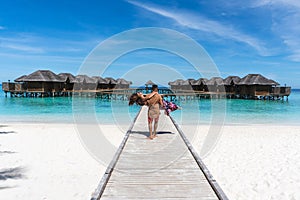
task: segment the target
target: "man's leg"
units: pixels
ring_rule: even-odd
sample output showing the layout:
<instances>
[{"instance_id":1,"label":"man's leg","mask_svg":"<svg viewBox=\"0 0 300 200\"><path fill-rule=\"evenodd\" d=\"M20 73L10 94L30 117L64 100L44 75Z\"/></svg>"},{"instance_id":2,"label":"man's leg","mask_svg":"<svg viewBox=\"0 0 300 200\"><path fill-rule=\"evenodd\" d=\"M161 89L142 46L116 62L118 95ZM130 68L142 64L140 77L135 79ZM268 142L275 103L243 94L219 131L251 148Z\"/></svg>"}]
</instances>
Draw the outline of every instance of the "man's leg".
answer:
<instances>
[{"instance_id":1,"label":"man's leg","mask_svg":"<svg viewBox=\"0 0 300 200\"><path fill-rule=\"evenodd\" d=\"M154 132L153 137L157 137L157 130L159 117L158 117L154 119Z\"/></svg>"},{"instance_id":2,"label":"man's leg","mask_svg":"<svg viewBox=\"0 0 300 200\"><path fill-rule=\"evenodd\" d=\"M148 126L150 135L149 138L152 139L153 139L152 128L152 123L153 119L149 117L148 118Z\"/></svg>"}]
</instances>

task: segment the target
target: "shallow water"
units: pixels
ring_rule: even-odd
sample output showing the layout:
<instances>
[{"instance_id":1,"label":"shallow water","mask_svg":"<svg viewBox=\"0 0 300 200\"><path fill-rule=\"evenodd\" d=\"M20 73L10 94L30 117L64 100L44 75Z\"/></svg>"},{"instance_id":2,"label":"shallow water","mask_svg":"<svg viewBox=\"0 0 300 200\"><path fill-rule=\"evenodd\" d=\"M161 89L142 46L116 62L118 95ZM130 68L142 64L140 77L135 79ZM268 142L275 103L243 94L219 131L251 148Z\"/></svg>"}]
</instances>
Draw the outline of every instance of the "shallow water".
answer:
<instances>
[{"instance_id":1,"label":"shallow water","mask_svg":"<svg viewBox=\"0 0 300 200\"><path fill-rule=\"evenodd\" d=\"M33 123L37 122L46 123L73 123L79 120L88 121L92 118L102 124L128 124L132 121L139 109L139 106L133 106L129 107L126 101L116 101L102 100L98 98L67 97L45 98L15 98L5 97L3 91L0 91L0 120L2 123L7 122L24 122ZM238 124L289 124L300 125L299 121L300 117L300 90L293 90L287 101L272 101L252 100L230 99L205 99L199 100L175 102L182 107L182 110L177 110L171 114L181 124L194 124L198 123L203 124L215 123Z\"/></svg>"}]
</instances>

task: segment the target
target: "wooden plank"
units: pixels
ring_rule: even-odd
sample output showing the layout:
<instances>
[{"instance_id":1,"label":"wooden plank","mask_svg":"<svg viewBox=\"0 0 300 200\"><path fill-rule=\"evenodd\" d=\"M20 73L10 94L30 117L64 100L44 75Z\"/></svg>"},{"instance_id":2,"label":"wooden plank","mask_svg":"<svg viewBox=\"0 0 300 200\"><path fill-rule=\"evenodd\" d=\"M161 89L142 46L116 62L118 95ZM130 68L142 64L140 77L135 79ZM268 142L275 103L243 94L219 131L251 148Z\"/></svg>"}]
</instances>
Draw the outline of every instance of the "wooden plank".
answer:
<instances>
[{"instance_id":1,"label":"wooden plank","mask_svg":"<svg viewBox=\"0 0 300 200\"><path fill-rule=\"evenodd\" d=\"M158 137L153 140L146 139L149 134L147 124L147 108L143 107L140 111L128 133L126 140L124 139L119 149L118 154L113 160L102 179L97 189L92 198L92 200L100 199L104 200L143 199L152 200L161 199L168 200L182 199L213 200L222 199L216 193L206 176L200 168L195 156L191 152L190 148L184 140L180 129L173 124L172 119L162 114L160 118Z\"/></svg>"},{"instance_id":2,"label":"wooden plank","mask_svg":"<svg viewBox=\"0 0 300 200\"><path fill-rule=\"evenodd\" d=\"M139 112L136 116L130 127L121 143L114 157L107 168L97 188L93 194L91 200L98 200L101 196L111 175L111 173L117 162L121 154L126 142L138 116L142 109L141 108Z\"/></svg>"},{"instance_id":3,"label":"wooden plank","mask_svg":"<svg viewBox=\"0 0 300 200\"><path fill-rule=\"evenodd\" d=\"M170 118L181 136L183 140L187 146L189 150L195 159L198 165L204 174L207 180L213 189L220 200L228 200L228 198L224 192L213 177L206 166L189 141L179 126L174 119L170 116Z\"/></svg>"}]
</instances>

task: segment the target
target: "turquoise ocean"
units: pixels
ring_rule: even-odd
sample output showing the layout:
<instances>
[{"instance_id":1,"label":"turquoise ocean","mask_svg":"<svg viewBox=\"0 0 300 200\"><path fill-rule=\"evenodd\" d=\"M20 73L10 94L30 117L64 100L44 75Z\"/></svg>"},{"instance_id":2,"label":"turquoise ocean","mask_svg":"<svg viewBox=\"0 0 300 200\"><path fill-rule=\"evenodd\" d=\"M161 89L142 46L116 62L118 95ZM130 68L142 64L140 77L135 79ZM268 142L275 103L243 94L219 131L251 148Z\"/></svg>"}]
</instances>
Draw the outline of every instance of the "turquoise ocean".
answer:
<instances>
[{"instance_id":1,"label":"turquoise ocean","mask_svg":"<svg viewBox=\"0 0 300 200\"><path fill-rule=\"evenodd\" d=\"M91 116L96 119L99 124L130 124L138 112L140 108L139 106L128 106L128 101L116 100L102 100L98 98L84 97L74 97L24 98L15 98L5 97L4 91L0 90L0 120L1 124L8 123L73 123L78 122L78 118L83 119L89 119ZM175 102L183 108L173 112L171 114L179 124L209 124L216 120L218 123L247 125L252 124L271 124L294 125L300 125L300 89L293 89L287 101L274 101L231 99L206 99L187 101L181 101Z\"/></svg>"}]
</instances>

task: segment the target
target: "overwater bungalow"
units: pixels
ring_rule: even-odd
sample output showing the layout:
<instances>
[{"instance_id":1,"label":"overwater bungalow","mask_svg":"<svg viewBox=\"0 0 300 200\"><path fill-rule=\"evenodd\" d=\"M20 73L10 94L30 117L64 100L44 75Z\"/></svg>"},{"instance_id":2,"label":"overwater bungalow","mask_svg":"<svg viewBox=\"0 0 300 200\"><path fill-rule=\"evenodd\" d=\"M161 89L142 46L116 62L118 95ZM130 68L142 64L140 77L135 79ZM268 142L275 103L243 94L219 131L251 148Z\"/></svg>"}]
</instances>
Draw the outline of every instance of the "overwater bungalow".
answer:
<instances>
[{"instance_id":1,"label":"overwater bungalow","mask_svg":"<svg viewBox=\"0 0 300 200\"><path fill-rule=\"evenodd\" d=\"M97 90L100 90L109 89L109 85L106 79L103 78L99 76L93 76L91 77L97 81Z\"/></svg>"},{"instance_id":2,"label":"overwater bungalow","mask_svg":"<svg viewBox=\"0 0 300 200\"><path fill-rule=\"evenodd\" d=\"M77 75L76 77L75 75L74 92L76 91L89 90L95 91L97 89L98 81L86 75Z\"/></svg>"},{"instance_id":3,"label":"overwater bungalow","mask_svg":"<svg viewBox=\"0 0 300 200\"><path fill-rule=\"evenodd\" d=\"M131 81L128 81L122 78L120 78L116 80L116 88L119 89L128 89L129 87L132 83Z\"/></svg>"},{"instance_id":4,"label":"overwater bungalow","mask_svg":"<svg viewBox=\"0 0 300 200\"><path fill-rule=\"evenodd\" d=\"M76 77L70 73L61 73L57 75L64 81L64 82L62 86L63 86L62 89L63 92L69 92L73 91L74 85L74 84L76 81Z\"/></svg>"},{"instance_id":5,"label":"overwater bungalow","mask_svg":"<svg viewBox=\"0 0 300 200\"><path fill-rule=\"evenodd\" d=\"M14 92L15 90L15 84L17 83L3 82L2 85L2 90L5 92L10 92L10 91Z\"/></svg>"},{"instance_id":6,"label":"overwater bungalow","mask_svg":"<svg viewBox=\"0 0 300 200\"><path fill-rule=\"evenodd\" d=\"M114 89L116 86L117 82L114 78L110 77L106 77L105 80L106 80L109 87L109 89Z\"/></svg>"},{"instance_id":7,"label":"overwater bungalow","mask_svg":"<svg viewBox=\"0 0 300 200\"><path fill-rule=\"evenodd\" d=\"M197 90L196 91L208 92L208 87L207 85L208 79L204 78L199 78L197 81L198 85L196 86Z\"/></svg>"},{"instance_id":8,"label":"overwater bungalow","mask_svg":"<svg viewBox=\"0 0 300 200\"><path fill-rule=\"evenodd\" d=\"M222 78L220 77L213 77L207 81L206 82L207 87L209 92L225 92L224 83Z\"/></svg>"},{"instance_id":9,"label":"overwater bungalow","mask_svg":"<svg viewBox=\"0 0 300 200\"><path fill-rule=\"evenodd\" d=\"M198 90L198 86L199 84L198 80L196 80L191 78L187 80L189 81L189 83L194 91Z\"/></svg>"},{"instance_id":10,"label":"overwater bungalow","mask_svg":"<svg viewBox=\"0 0 300 200\"><path fill-rule=\"evenodd\" d=\"M186 79L189 81L190 85L194 84L197 80L196 80L192 78L188 78L190 79Z\"/></svg>"},{"instance_id":11,"label":"overwater bungalow","mask_svg":"<svg viewBox=\"0 0 300 200\"><path fill-rule=\"evenodd\" d=\"M207 92L208 90L206 82L209 80L205 78L199 78L198 80L192 79L188 79L189 82L191 86L194 91L200 91L205 92L203 91Z\"/></svg>"},{"instance_id":12,"label":"overwater bungalow","mask_svg":"<svg viewBox=\"0 0 300 200\"><path fill-rule=\"evenodd\" d=\"M153 85L158 85L156 84L151 80L149 80L145 83L145 87L146 93L150 93L151 91L151 89Z\"/></svg>"},{"instance_id":13,"label":"overwater bungalow","mask_svg":"<svg viewBox=\"0 0 300 200\"><path fill-rule=\"evenodd\" d=\"M172 91L173 90L192 90L192 86L191 86L189 81L188 80L178 79L176 80L168 83L170 86Z\"/></svg>"},{"instance_id":14,"label":"overwater bungalow","mask_svg":"<svg viewBox=\"0 0 300 200\"><path fill-rule=\"evenodd\" d=\"M6 95L9 93L13 96L67 96L72 95L73 92L78 93L85 93L89 95L96 91L96 95L105 98L111 98L111 95L123 95L122 99L126 99L125 97L133 91L129 90L119 91L121 90L112 91L115 89L128 89L133 82L120 78L116 80L110 77L104 78L97 76L90 77L86 75L80 75L74 76L69 73L61 73L57 75L49 70L38 70L28 75L24 75L15 79L15 82L2 82L2 88ZM159 92L169 98L174 99L178 97L182 99L207 98L234 98L257 99L283 99L291 94L291 87L280 87L278 83L259 74L249 74L242 78L235 76L228 76L227 78L223 79L219 77L214 77L209 80L205 78L182 80L184 79L179 79L169 82L170 88L160 88ZM145 83L146 86L155 84L150 80Z\"/></svg>"},{"instance_id":15,"label":"overwater bungalow","mask_svg":"<svg viewBox=\"0 0 300 200\"><path fill-rule=\"evenodd\" d=\"M243 97L244 98L255 98L259 96L268 96L272 93L273 89L272 88L280 84L275 81L265 77L260 74L248 74L248 75L244 77L237 83L238 87L237 93Z\"/></svg>"},{"instance_id":16,"label":"overwater bungalow","mask_svg":"<svg viewBox=\"0 0 300 200\"><path fill-rule=\"evenodd\" d=\"M14 82L17 82L15 83L8 84L11 86L10 91L19 92L24 91L22 90L27 90L26 83L24 83L24 78L28 77L26 76L28 75L23 75L14 80Z\"/></svg>"},{"instance_id":17,"label":"overwater bungalow","mask_svg":"<svg viewBox=\"0 0 300 200\"><path fill-rule=\"evenodd\" d=\"M277 87L273 87L271 93L273 97L277 98L281 98L285 96L289 96L291 92L291 87L281 86L283 87L279 87L275 86Z\"/></svg>"},{"instance_id":18,"label":"overwater bungalow","mask_svg":"<svg viewBox=\"0 0 300 200\"><path fill-rule=\"evenodd\" d=\"M21 81L26 89L27 92L33 92L50 93L57 92L61 91L63 83L63 81L60 76L56 75L56 74L49 70L38 70L26 76L20 77L15 81Z\"/></svg>"},{"instance_id":19,"label":"overwater bungalow","mask_svg":"<svg viewBox=\"0 0 300 200\"><path fill-rule=\"evenodd\" d=\"M184 92L185 97L190 94L186 93L187 88L192 88L193 91L196 91L197 96L201 98L208 98L210 94L210 98L233 98L256 99L282 99L289 96L291 92L291 87L279 87L277 82L273 80L267 78L259 74L249 74L242 78L235 76L229 76L223 80L221 77L213 77L208 80L204 78L200 78L197 80L193 79L189 79L185 81L181 79L169 82L170 87L178 94ZM190 95L194 95L191 92Z\"/></svg>"},{"instance_id":20,"label":"overwater bungalow","mask_svg":"<svg viewBox=\"0 0 300 200\"><path fill-rule=\"evenodd\" d=\"M26 76L28 75L23 75L19 77L14 80L16 82L24 82L24 78L28 77Z\"/></svg>"},{"instance_id":21,"label":"overwater bungalow","mask_svg":"<svg viewBox=\"0 0 300 200\"><path fill-rule=\"evenodd\" d=\"M224 85L226 93L231 95L232 93L233 95L237 94L238 86L239 81L240 83L241 78L238 76L229 76L223 80Z\"/></svg>"},{"instance_id":22,"label":"overwater bungalow","mask_svg":"<svg viewBox=\"0 0 300 200\"><path fill-rule=\"evenodd\" d=\"M146 87L154 85L156 85L152 80L148 80L145 84Z\"/></svg>"}]
</instances>

